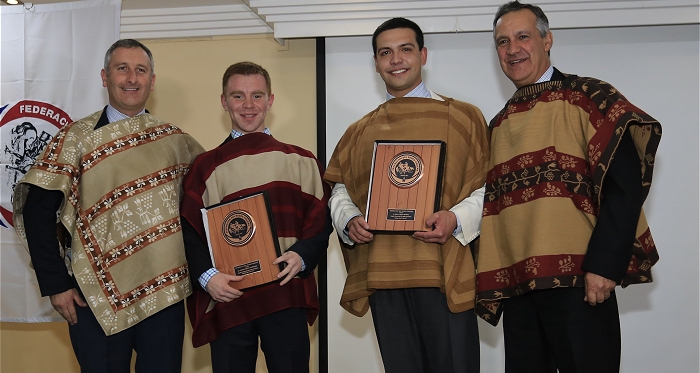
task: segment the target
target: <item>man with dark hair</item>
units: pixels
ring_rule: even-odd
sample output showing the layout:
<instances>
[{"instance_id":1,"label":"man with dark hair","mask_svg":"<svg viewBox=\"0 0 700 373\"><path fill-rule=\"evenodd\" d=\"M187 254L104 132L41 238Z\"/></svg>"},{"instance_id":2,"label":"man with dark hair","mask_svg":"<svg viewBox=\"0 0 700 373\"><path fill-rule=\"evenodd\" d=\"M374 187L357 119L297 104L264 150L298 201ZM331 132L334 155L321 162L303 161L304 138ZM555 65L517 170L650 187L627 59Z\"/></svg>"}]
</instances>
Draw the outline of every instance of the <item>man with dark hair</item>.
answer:
<instances>
[{"instance_id":1,"label":"man with dark hair","mask_svg":"<svg viewBox=\"0 0 700 373\"><path fill-rule=\"evenodd\" d=\"M266 115L273 103L270 76L264 68L251 62L242 62L229 66L223 77L222 107L230 114L232 132L219 147L198 157L184 181L185 196L181 204L185 246L195 290L187 305L193 328L193 343L195 347L210 343L213 372L255 373L259 338L266 361L270 373L309 372L310 345L307 324L312 324L319 311L316 284L313 271L326 249L332 229L327 204L331 189L321 179L322 167L312 153L297 146L283 143L273 138L265 124ZM220 272L213 267L200 209L262 191L267 192L282 254L272 264L286 263L286 268L277 276L282 280L241 291L235 285L244 278Z\"/></svg>"},{"instance_id":2,"label":"man with dark hair","mask_svg":"<svg viewBox=\"0 0 700 373\"><path fill-rule=\"evenodd\" d=\"M105 55L105 67L101 72L103 86L107 88L110 103L104 109L66 126L60 130L15 189L13 218L17 232L29 251L42 295L49 296L53 307L68 321L71 342L82 372L130 372L132 349L137 353L136 372L180 372L184 331L184 300L191 292L179 217L180 183L190 164L204 150L194 139L173 125L158 120L144 109L155 80L151 51L138 41L128 39L115 42Z\"/></svg>"},{"instance_id":3,"label":"man with dark hair","mask_svg":"<svg viewBox=\"0 0 700 373\"><path fill-rule=\"evenodd\" d=\"M398 17L390 19L381 24L374 32L372 38L373 55L376 57L377 49L377 39L380 34L386 31L397 29L409 29L414 31L417 50L422 51L424 47L424 36L422 31L416 23L407 19Z\"/></svg>"},{"instance_id":4,"label":"man with dark hair","mask_svg":"<svg viewBox=\"0 0 700 373\"><path fill-rule=\"evenodd\" d=\"M479 341L476 317L472 310L474 306L474 266L472 254L468 246L479 234L488 147L485 121L478 107L430 92L422 81L421 70L427 59L427 50L423 45L423 34L417 24L404 18L393 18L379 26L373 36L375 68L385 83L387 101L348 128L336 147L324 178L334 186L330 203L333 222L340 237L348 275L340 304L353 315L363 316L370 307L385 370L391 372L479 372ZM446 155L440 209L425 221L426 230L408 235L371 232L361 212L366 207L370 171L375 140L437 140L446 142Z\"/></svg>"},{"instance_id":5,"label":"man with dark hair","mask_svg":"<svg viewBox=\"0 0 700 373\"><path fill-rule=\"evenodd\" d=\"M616 285L651 281L650 268L659 258L641 208L650 188L655 155L661 135L660 123L627 101L615 88L601 80L562 73L551 65L549 52L554 42L547 18L539 7L514 1L501 6L494 20L494 39L501 68L518 90L491 122L491 154L487 178L477 276L477 313L495 326L502 312L507 372L619 372L621 343L619 318L615 290Z\"/></svg>"}]
</instances>

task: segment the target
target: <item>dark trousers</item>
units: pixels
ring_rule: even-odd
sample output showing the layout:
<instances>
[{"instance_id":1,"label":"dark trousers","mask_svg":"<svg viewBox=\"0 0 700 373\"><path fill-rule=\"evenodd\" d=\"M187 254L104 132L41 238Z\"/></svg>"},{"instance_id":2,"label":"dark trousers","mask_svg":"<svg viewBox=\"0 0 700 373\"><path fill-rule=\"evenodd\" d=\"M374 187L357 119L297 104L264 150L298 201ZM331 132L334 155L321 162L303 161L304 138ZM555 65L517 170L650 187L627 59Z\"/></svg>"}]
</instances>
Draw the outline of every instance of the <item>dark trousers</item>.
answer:
<instances>
[{"instance_id":1,"label":"dark trousers","mask_svg":"<svg viewBox=\"0 0 700 373\"><path fill-rule=\"evenodd\" d=\"M506 366L506 373L556 373L558 368L559 373L606 373L619 372L621 347L619 316L615 292L603 303L591 306L584 300L584 289L580 287L531 291L521 296L504 300L503 324Z\"/></svg>"},{"instance_id":2,"label":"dark trousers","mask_svg":"<svg viewBox=\"0 0 700 373\"><path fill-rule=\"evenodd\" d=\"M221 333L218 338L210 343L213 373L231 372L242 373L254 373L258 352L258 337L260 341L260 346L265 356L268 373L309 373L310 346L307 322L307 310L303 308L289 308L259 318L250 322L230 328Z\"/></svg>"},{"instance_id":3,"label":"dark trousers","mask_svg":"<svg viewBox=\"0 0 700 373\"><path fill-rule=\"evenodd\" d=\"M132 356L132 350L137 353L135 371L139 373L181 373L182 354L185 324L184 315L185 315L184 302L180 302L162 310L131 327L111 336L106 336L89 307L82 307L76 306L78 321L75 325L69 326L69 333L72 345L82 373L129 373Z\"/></svg>"},{"instance_id":4,"label":"dark trousers","mask_svg":"<svg viewBox=\"0 0 700 373\"><path fill-rule=\"evenodd\" d=\"M476 316L471 310L459 313L449 312L446 297L438 288L379 289L369 297L373 320L384 367L387 373L450 373L479 372L479 340Z\"/></svg>"}]
</instances>

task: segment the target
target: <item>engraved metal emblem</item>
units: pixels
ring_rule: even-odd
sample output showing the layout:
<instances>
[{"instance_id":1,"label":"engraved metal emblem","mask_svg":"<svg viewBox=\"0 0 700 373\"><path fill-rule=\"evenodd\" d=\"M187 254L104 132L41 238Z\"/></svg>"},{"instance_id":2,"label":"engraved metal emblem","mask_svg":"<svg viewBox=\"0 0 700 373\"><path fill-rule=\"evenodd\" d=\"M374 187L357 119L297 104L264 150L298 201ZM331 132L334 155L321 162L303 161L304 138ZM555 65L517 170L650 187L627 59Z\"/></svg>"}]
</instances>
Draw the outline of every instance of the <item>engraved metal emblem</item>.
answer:
<instances>
[{"instance_id":1,"label":"engraved metal emblem","mask_svg":"<svg viewBox=\"0 0 700 373\"><path fill-rule=\"evenodd\" d=\"M230 244L234 246L242 246L248 243L253 238L256 227L252 217L249 213L243 210L235 210L228 213L224 219L222 225L222 231L224 239Z\"/></svg>"},{"instance_id":2,"label":"engraved metal emblem","mask_svg":"<svg viewBox=\"0 0 700 373\"><path fill-rule=\"evenodd\" d=\"M391 182L398 187L403 188L408 188L414 186L420 180L423 175L423 161L419 155L413 152L402 152L393 157L389 165L388 175Z\"/></svg>"}]
</instances>

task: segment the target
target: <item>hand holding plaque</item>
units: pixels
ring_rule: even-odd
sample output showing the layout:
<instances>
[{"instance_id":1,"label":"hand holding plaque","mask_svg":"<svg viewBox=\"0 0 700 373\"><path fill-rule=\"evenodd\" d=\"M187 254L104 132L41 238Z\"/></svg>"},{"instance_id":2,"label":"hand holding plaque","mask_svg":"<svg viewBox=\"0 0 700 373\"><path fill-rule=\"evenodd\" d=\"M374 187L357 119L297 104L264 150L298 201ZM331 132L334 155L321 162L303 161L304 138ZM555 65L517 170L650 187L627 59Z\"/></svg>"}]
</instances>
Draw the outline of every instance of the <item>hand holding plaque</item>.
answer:
<instances>
[{"instance_id":1,"label":"hand holding plaque","mask_svg":"<svg viewBox=\"0 0 700 373\"><path fill-rule=\"evenodd\" d=\"M217 270L223 273L245 277L242 281L235 283L235 288L243 289L263 284L277 280L277 276L283 269L283 264L276 265L271 263L280 255L280 248L266 194L262 192L206 208L201 210L212 262Z\"/></svg>"},{"instance_id":2,"label":"hand holding plaque","mask_svg":"<svg viewBox=\"0 0 700 373\"><path fill-rule=\"evenodd\" d=\"M443 166L445 155L445 143L440 141L414 141L408 142L386 141L375 141L372 169L370 179L367 206L365 217L372 231L388 231L409 233L427 230L425 223L426 219L439 209Z\"/></svg>"}]
</instances>

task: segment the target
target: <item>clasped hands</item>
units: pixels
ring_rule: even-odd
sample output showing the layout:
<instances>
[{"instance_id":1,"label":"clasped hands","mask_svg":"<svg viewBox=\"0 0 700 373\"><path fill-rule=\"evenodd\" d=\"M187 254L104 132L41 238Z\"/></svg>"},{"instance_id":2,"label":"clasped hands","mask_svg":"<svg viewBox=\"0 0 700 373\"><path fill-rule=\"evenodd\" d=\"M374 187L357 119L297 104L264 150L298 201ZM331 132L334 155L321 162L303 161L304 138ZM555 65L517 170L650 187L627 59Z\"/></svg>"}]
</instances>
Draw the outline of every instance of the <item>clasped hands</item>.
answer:
<instances>
[{"instance_id":1,"label":"clasped hands","mask_svg":"<svg viewBox=\"0 0 700 373\"><path fill-rule=\"evenodd\" d=\"M433 243L444 244L452 234L457 226L457 219L454 213L444 210L433 213L425 222L426 227L433 229L426 231L421 231L415 232L411 237L427 243ZM360 244L368 243L373 240L373 235L369 230L369 226L362 216L360 215L351 219L346 226L348 233L348 237L354 242Z\"/></svg>"}]
</instances>

